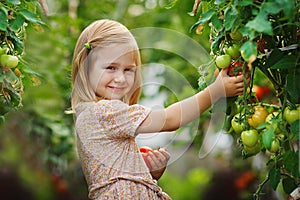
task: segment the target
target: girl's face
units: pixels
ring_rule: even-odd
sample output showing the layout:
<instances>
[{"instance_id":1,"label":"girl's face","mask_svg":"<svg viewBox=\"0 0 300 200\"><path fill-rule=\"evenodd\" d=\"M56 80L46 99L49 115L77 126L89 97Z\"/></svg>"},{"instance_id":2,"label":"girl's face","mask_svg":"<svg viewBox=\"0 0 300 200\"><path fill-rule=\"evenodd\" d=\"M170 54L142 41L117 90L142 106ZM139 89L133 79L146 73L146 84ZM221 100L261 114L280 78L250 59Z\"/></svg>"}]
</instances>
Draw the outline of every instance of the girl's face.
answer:
<instances>
[{"instance_id":1,"label":"girl's face","mask_svg":"<svg viewBox=\"0 0 300 200\"><path fill-rule=\"evenodd\" d=\"M97 96L107 99L116 100L122 100L125 95L129 93L132 88L134 84L136 68L137 68L134 57L134 53L128 46L124 45L110 45L103 48L93 50L91 53L90 72L89 76L91 84Z\"/></svg>"}]
</instances>

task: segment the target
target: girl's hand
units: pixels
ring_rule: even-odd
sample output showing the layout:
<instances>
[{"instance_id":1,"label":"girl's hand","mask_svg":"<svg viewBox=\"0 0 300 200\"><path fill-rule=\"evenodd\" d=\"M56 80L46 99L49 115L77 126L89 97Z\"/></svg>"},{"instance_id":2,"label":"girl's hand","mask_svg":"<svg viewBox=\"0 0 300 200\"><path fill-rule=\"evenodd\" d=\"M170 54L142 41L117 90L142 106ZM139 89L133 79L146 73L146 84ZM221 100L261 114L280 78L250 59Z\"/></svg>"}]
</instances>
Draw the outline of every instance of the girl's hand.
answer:
<instances>
[{"instance_id":1,"label":"girl's hand","mask_svg":"<svg viewBox=\"0 0 300 200\"><path fill-rule=\"evenodd\" d=\"M165 170L169 159L170 159L170 155L165 149L161 148L160 149L147 152L148 153L141 153L146 164L153 178L157 180L161 177Z\"/></svg>"},{"instance_id":2,"label":"girl's hand","mask_svg":"<svg viewBox=\"0 0 300 200\"><path fill-rule=\"evenodd\" d=\"M224 70L223 68L217 77L216 81L212 84L212 88L211 92L212 92L221 96L218 97L226 97L235 96L243 94L244 90L244 79L243 75L230 77L230 76L227 75L228 68L225 68ZM250 77L246 77L246 83L248 84L250 80Z\"/></svg>"}]
</instances>

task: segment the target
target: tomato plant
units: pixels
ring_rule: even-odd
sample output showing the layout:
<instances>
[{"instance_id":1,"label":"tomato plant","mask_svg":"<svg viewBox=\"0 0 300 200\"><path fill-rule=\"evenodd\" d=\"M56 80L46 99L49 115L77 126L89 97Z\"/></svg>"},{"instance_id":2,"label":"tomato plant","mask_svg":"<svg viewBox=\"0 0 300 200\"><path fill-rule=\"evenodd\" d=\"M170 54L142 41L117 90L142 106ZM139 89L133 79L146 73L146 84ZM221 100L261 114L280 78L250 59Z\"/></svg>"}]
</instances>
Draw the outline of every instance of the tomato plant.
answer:
<instances>
[{"instance_id":1,"label":"tomato plant","mask_svg":"<svg viewBox=\"0 0 300 200\"><path fill-rule=\"evenodd\" d=\"M202 32L209 31L210 51L213 59L225 53L232 54L228 48L234 44L238 44L240 56L236 57L231 55L233 62L241 62L248 67L252 77L248 86L244 80L244 89L245 93L235 99L235 103L243 108L243 111L247 119L245 124L246 130L255 129L260 132L257 143L251 148L244 144L242 152L242 156L246 158L259 152L264 153L269 159L266 163L266 167L268 171L266 178L258 188L254 195L255 199L259 199L260 193L265 183L269 182L275 191L281 182L287 195L292 195L294 199L299 198L291 191L297 191L297 185L300 185L299 168L299 162L293 162L298 159L299 147L298 143L299 135L299 115L298 105L300 100L300 87L298 80L300 76L299 59L299 16L300 4L299 0L276 0L272 1L262 0L254 1L250 0L240 1L210 0L204 1L195 1L194 14L199 20L190 28L193 30L200 26L202 27ZM269 113L277 114L273 112L279 112L278 116L272 118L271 116L265 121ZM262 98L265 94L273 95L271 100ZM242 137L246 144L253 144L247 141L245 132ZM265 81L259 80L258 73L263 74ZM204 73L200 74L199 80L207 78ZM270 158L266 153L266 149L273 154ZM296 184L288 184L287 178L291 181ZM244 68L242 73L246 75L246 69ZM270 92L271 87L275 94ZM253 99L253 93L257 98Z\"/></svg>"},{"instance_id":2,"label":"tomato plant","mask_svg":"<svg viewBox=\"0 0 300 200\"><path fill-rule=\"evenodd\" d=\"M37 0L29 1L12 1L6 0L0 2L0 75L0 118L4 119L4 114L12 110L16 110L22 106L22 97L24 90L24 80L37 79L37 75L22 58L24 54L24 44L27 26L40 26L45 25L40 19L38 14L40 10L39 3Z\"/></svg>"}]
</instances>

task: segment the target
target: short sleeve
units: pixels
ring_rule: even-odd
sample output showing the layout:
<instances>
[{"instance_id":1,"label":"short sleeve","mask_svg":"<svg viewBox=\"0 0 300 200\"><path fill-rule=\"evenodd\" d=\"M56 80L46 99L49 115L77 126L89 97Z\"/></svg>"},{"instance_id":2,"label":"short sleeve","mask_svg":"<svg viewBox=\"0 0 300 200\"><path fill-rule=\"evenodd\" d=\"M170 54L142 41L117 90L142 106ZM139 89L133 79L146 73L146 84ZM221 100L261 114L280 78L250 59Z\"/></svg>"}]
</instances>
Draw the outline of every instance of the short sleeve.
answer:
<instances>
[{"instance_id":1,"label":"short sleeve","mask_svg":"<svg viewBox=\"0 0 300 200\"><path fill-rule=\"evenodd\" d=\"M107 135L113 137L121 138L136 137L136 131L139 125L143 122L150 112L150 108L143 106L138 104L130 105L118 100L101 100L96 104L95 111L96 116L99 122L100 128L105 131Z\"/></svg>"}]
</instances>

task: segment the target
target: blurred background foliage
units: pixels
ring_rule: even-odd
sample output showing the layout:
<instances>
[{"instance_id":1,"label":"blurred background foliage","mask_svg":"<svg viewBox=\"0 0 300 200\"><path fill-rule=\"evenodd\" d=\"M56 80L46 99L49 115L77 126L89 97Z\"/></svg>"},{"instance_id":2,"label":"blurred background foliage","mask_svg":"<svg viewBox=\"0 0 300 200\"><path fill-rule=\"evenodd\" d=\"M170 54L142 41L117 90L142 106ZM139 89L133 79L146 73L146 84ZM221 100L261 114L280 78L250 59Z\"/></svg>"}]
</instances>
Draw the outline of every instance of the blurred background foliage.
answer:
<instances>
[{"instance_id":1,"label":"blurred background foliage","mask_svg":"<svg viewBox=\"0 0 300 200\"><path fill-rule=\"evenodd\" d=\"M36 76L33 81L24 82L23 106L19 110L10 112L5 115L5 121L0 124L0 195L5 199L72 199L76 200L87 199L87 188L77 158L75 146L75 134L73 128L73 116L64 112L70 109L71 61L75 43L82 29L95 20L105 18L117 20L131 29L143 27L159 27L166 28L180 32L192 38L200 44L209 52L210 45L208 33L202 33L201 37L195 33L190 31L190 27L195 23L195 18L188 14L192 11L194 0L111 0L46 0L40 1L41 7L38 12L46 26L27 26L23 59L30 65ZM214 154L211 158L199 160L197 154L204 140L201 134L204 130L207 114L205 113L197 126L199 133L195 137L193 143L183 157L171 163L166 172L159 182L162 188L175 200L213 199L220 198L217 194L225 195L224 191L232 192L230 199L248 199L251 191L251 186L258 178L254 172L244 176L252 161L235 160L231 162L234 156L226 157L220 153ZM198 75L197 68L169 52L158 50L146 49L141 51L143 63L164 63L182 74L192 87L186 87L176 96L169 93L165 106L194 93L198 88ZM235 197L238 193L235 180L242 182L238 188L243 195ZM158 92L166 92L166 88L161 87ZM147 95L143 94L142 98L147 98ZM199 56L199 60L206 59ZM190 51L194 50L184 47ZM218 186L213 186L216 182Z\"/></svg>"}]
</instances>

